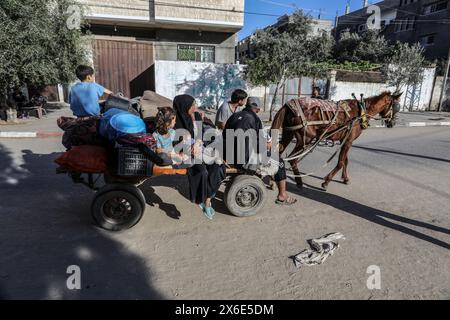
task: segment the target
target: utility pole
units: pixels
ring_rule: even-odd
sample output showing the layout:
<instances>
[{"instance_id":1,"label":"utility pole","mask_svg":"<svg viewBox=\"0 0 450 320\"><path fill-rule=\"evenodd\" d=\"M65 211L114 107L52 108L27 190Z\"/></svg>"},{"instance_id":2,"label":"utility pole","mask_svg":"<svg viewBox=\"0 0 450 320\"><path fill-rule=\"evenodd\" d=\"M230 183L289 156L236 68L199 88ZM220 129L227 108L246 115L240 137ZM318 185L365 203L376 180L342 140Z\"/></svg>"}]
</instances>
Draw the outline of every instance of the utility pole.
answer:
<instances>
[{"instance_id":1,"label":"utility pole","mask_svg":"<svg viewBox=\"0 0 450 320\"><path fill-rule=\"evenodd\" d=\"M438 112L440 112L442 107L444 95L445 95L447 87L447 79L449 74L450 62L450 48L449 51L444 76L441 92L440 98L439 101Z\"/></svg>"}]
</instances>

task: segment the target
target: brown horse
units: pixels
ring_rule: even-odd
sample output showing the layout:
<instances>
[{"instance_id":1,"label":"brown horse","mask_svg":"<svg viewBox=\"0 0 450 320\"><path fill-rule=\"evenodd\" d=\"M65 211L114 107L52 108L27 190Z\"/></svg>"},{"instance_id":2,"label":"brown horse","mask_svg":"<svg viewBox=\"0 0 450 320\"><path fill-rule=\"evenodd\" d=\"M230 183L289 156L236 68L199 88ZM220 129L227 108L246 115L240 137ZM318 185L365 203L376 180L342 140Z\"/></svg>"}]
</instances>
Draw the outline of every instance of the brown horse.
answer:
<instances>
[{"instance_id":1,"label":"brown horse","mask_svg":"<svg viewBox=\"0 0 450 320\"><path fill-rule=\"evenodd\" d=\"M282 133L279 150L281 154L292 141L294 137L296 140L296 145L288 159L293 155L297 155L314 142L327 135L327 140L340 141L341 145L338 162L336 166L324 179L322 187L326 190L329 183L337 173L342 169L342 179L345 184L349 184L350 180L347 172L348 166L348 153L353 143L361 134L363 130L361 116L361 109L356 99L345 100L338 102L341 106L334 119L326 118L329 120L335 120L334 124L319 124L324 120L323 113L317 107L305 108L301 105L300 99L296 102L292 100L281 108L277 113L274 118L271 129L282 129ZM380 95L364 99L368 119L372 118L379 114L384 119L387 124L394 118L394 105L397 104L402 93L397 94L388 92L384 92ZM289 161L296 178L297 187L301 188L303 184L297 164L299 159L293 159ZM303 109L303 119L312 124L305 127L302 126L303 121L301 116L291 107L295 103Z\"/></svg>"}]
</instances>

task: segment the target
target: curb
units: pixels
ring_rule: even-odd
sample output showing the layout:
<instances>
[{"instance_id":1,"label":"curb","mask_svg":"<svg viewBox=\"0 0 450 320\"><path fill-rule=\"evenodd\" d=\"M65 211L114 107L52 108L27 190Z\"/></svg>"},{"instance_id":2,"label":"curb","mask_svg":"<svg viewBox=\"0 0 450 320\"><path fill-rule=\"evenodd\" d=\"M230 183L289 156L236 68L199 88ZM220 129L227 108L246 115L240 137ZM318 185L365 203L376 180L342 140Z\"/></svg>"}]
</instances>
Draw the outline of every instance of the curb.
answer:
<instances>
[{"instance_id":1,"label":"curb","mask_svg":"<svg viewBox=\"0 0 450 320\"><path fill-rule=\"evenodd\" d=\"M13 131L9 132L1 132L0 130L0 138L43 138L62 137L64 133L52 132L17 132Z\"/></svg>"},{"instance_id":2,"label":"curb","mask_svg":"<svg viewBox=\"0 0 450 320\"><path fill-rule=\"evenodd\" d=\"M64 133L60 132L17 132L13 131L9 132L0 132L0 138L49 138L62 137ZM398 124L394 127L418 127L441 126L450 126L450 121L448 122L411 122L404 124ZM370 128L385 128L385 125L375 125Z\"/></svg>"},{"instance_id":3,"label":"curb","mask_svg":"<svg viewBox=\"0 0 450 320\"><path fill-rule=\"evenodd\" d=\"M450 126L450 122L407 122L409 123L401 124L396 124L395 127L420 127L439 126ZM374 128L384 128L387 126L383 125L377 125L373 126L370 127Z\"/></svg>"}]
</instances>

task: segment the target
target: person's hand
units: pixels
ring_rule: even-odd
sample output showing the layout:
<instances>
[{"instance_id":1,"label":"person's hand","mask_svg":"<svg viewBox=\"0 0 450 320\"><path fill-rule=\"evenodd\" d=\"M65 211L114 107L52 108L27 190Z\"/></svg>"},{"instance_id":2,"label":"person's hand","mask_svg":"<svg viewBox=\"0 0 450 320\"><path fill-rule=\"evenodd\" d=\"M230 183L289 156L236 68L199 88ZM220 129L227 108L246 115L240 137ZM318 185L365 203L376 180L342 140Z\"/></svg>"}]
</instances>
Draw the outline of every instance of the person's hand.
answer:
<instances>
[{"instance_id":1,"label":"person's hand","mask_svg":"<svg viewBox=\"0 0 450 320\"><path fill-rule=\"evenodd\" d=\"M105 88L104 93L104 95L110 96L108 95L113 95L113 92L108 89Z\"/></svg>"},{"instance_id":2,"label":"person's hand","mask_svg":"<svg viewBox=\"0 0 450 320\"><path fill-rule=\"evenodd\" d=\"M193 145L192 147L193 147L192 151L195 156L199 155L201 152L202 146L202 142L201 140L197 140Z\"/></svg>"},{"instance_id":3,"label":"person's hand","mask_svg":"<svg viewBox=\"0 0 450 320\"><path fill-rule=\"evenodd\" d=\"M197 145L195 144L194 143L191 147L191 154L195 156L198 155L199 149Z\"/></svg>"},{"instance_id":4,"label":"person's hand","mask_svg":"<svg viewBox=\"0 0 450 320\"><path fill-rule=\"evenodd\" d=\"M271 150L272 148L272 141L268 141L267 144L267 150Z\"/></svg>"}]
</instances>

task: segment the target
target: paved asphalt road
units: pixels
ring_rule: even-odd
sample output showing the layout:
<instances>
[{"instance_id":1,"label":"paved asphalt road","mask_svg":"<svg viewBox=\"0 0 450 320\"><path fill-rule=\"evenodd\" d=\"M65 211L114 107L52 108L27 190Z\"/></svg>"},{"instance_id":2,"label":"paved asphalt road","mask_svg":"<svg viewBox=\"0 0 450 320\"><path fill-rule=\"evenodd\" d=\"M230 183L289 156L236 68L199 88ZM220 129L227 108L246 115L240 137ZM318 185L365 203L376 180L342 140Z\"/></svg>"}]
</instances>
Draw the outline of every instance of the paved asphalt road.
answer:
<instances>
[{"instance_id":1,"label":"paved asphalt road","mask_svg":"<svg viewBox=\"0 0 450 320\"><path fill-rule=\"evenodd\" d=\"M254 217L238 218L229 215L219 199L215 203L218 213L213 221L207 220L196 207L185 199L187 180L183 176L158 177L144 185L148 204L144 218L135 228L121 233L109 233L93 226L89 211L92 192L82 186L72 184L66 176L56 175L53 160L63 149L57 138L43 139L0 140L0 298L74 299L78 298L175 299L329 299L399 299L450 299L450 128L432 128L367 129L351 151L349 169L352 184L348 186L335 182L331 183L327 193L320 190L321 177L331 168L319 170L316 175L305 179L306 187L299 191L293 184L288 189L300 201L295 207L279 207L274 204L276 192L270 192L264 210ZM308 246L306 240L333 232L342 232L346 238L339 249L323 265L296 269L290 257ZM317 169L334 149L321 147L300 168L305 172ZM81 290L70 290L66 288L67 269L71 264L81 267ZM380 267L381 289L369 290L366 285L368 277L367 268L372 265Z\"/></svg>"}]
</instances>

